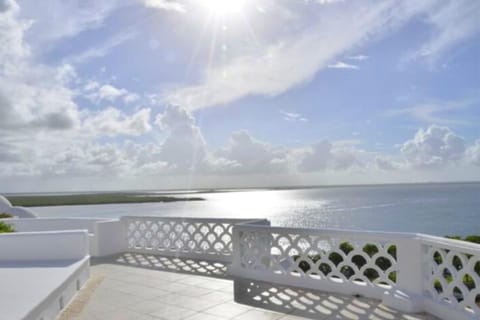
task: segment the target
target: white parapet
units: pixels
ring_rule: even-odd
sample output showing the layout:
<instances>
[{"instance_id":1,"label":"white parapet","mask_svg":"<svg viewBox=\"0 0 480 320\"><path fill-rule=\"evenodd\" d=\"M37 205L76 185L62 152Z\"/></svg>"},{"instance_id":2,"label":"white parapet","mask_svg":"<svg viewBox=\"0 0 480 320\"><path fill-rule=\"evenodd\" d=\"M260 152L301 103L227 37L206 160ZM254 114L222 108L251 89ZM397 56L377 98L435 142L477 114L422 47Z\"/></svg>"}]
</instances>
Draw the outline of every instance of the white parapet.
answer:
<instances>
[{"instance_id":1,"label":"white parapet","mask_svg":"<svg viewBox=\"0 0 480 320\"><path fill-rule=\"evenodd\" d=\"M89 218L27 218L25 219L2 219L6 222L12 225L17 232L59 231L60 230L86 230L89 236L90 250L90 256L95 257L106 256L111 255L125 251L125 235L123 225L119 219Z\"/></svg>"},{"instance_id":2,"label":"white parapet","mask_svg":"<svg viewBox=\"0 0 480 320\"><path fill-rule=\"evenodd\" d=\"M229 264L228 273L235 278L248 279L347 295L358 295L381 300L386 305L404 312L427 312L446 320L467 320L480 319L480 245L420 234L339 230L329 229L308 229L271 227L268 220L232 219L210 219L149 216L145 217L129 216L118 219L74 218L3 219L17 228L18 233L0 236L0 263L7 261L39 261L43 259L75 259L89 254L98 257L127 252L216 261ZM83 229L80 239L77 231L63 232L51 232L55 230L70 230ZM29 233L32 231L51 231L46 233ZM87 237L90 242L89 248L84 244Z\"/></svg>"},{"instance_id":3,"label":"white parapet","mask_svg":"<svg viewBox=\"0 0 480 320\"><path fill-rule=\"evenodd\" d=\"M2 282L0 289L0 319L36 320L54 320L67 305L89 277L88 235L86 231L57 231L49 232L13 233L0 235L0 278Z\"/></svg>"},{"instance_id":4,"label":"white parapet","mask_svg":"<svg viewBox=\"0 0 480 320\"><path fill-rule=\"evenodd\" d=\"M382 300L385 305L407 312L420 312L425 311L445 320L467 320L480 319L480 245L419 234L367 232L325 229L321 230L245 225L236 225L233 230L234 248L233 260L228 272L235 277L349 295L359 295Z\"/></svg>"}]
</instances>

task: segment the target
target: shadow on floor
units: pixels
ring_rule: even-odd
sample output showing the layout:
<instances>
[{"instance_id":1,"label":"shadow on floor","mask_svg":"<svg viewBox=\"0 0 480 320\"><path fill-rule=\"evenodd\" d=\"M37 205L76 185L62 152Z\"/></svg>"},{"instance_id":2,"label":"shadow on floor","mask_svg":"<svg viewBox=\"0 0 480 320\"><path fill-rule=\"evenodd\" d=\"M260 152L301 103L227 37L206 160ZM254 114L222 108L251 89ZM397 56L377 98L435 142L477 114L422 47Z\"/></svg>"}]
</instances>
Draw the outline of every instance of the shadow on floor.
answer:
<instances>
[{"instance_id":1,"label":"shadow on floor","mask_svg":"<svg viewBox=\"0 0 480 320\"><path fill-rule=\"evenodd\" d=\"M205 276L226 279L230 278L226 275L227 265L224 263L211 261L192 259L173 257L160 256L156 255L136 253L123 253L118 255L100 259L91 259L92 265L108 262L109 263L156 270L194 275Z\"/></svg>"},{"instance_id":2,"label":"shadow on floor","mask_svg":"<svg viewBox=\"0 0 480 320\"><path fill-rule=\"evenodd\" d=\"M405 319L425 319L412 315L405 318L404 315L384 306L378 301L362 298L334 295L323 292L310 291L289 287L285 287L268 283L249 280L242 280L236 279L234 282L234 298L236 302L256 307L287 314L314 319L369 319L382 320Z\"/></svg>"}]
</instances>

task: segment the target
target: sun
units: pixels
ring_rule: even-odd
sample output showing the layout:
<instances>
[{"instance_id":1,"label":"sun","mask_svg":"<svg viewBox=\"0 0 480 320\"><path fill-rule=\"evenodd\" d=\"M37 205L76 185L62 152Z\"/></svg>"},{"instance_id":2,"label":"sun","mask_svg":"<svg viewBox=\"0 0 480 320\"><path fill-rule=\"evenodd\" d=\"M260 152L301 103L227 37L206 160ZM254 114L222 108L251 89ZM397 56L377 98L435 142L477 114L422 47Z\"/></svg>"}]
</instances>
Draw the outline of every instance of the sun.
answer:
<instances>
[{"instance_id":1,"label":"sun","mask_svg":"<svg viewBox=\"0 0 480 320\"><path fill-rule=\"evenodd\" d=\"M201 0L208 10L213 14L219 16L225 16L239 14L243 9L246 0Z\"/></svg>"}]
</instances>

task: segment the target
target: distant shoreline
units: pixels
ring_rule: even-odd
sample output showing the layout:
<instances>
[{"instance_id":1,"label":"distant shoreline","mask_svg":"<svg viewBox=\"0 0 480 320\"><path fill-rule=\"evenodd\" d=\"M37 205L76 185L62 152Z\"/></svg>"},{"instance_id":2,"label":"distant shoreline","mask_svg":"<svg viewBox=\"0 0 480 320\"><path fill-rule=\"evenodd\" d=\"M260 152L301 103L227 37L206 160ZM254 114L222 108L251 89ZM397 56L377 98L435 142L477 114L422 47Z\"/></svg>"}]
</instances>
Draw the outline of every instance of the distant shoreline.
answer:
<instances>
[{"instance_id":1,"label":"distant shoreline","mask_svg":"<svg viewBox=\"0 0 480 320\"><path fill-rule=\"evenodd\" d=\"M447 182L413 182L389 183L353 184L312 185L296 186L276 186L254 187L231 187L209 188L175 189L160 189L116 190L96 190L88 191L84 190L74 191L14 192L8 192L0 193L10 199L16 198L39 197L53 197L73 196L112 195L129 195L139 197L144 196L153 197L156 195L160 198L166 198L165 202L172 201L187 201L191 198L176 198L171 196L178 195L186 196L190 195L212 193L238 192L247 191L264 191L287 190L303 190L314 189L337 188L358 188L404 186L419 186L444 185L480 184L480 181L451 181ZM132 201L135 202L159 202L157 201Z\"/></svg>"},{"instance_id":2,"label":"distant shoreline","mask_svg":"<svg viewBox=\"0 0 480 320\"><path fill-rule=\"evenodd\" d=\"M7 196L8 200L15 206L33 207L54 206L92 205L109 204L120 204L143 203L169 202L190 201L203 201L206 199L199 197L184 197L162 196L155 196L150 194L132 193L109 193L107 194L93 194L61 195L15 196Z\"/></svg>"}]
</instances>

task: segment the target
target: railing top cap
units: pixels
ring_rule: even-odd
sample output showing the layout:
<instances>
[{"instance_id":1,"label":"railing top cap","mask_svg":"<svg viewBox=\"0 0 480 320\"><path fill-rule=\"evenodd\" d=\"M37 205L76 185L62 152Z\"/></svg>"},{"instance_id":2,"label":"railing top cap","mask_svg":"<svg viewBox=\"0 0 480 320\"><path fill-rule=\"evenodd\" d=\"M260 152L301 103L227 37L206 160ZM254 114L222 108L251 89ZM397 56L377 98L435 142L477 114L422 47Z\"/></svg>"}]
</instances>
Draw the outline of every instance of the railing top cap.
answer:
<instances>
[{"instance_id":1,"label":"railing top cap","mask_svg":"<svg viewBox=\"0 0 480 320\"><path fill-rule=\"evenodd\" d=\"M159 216L122 216L121 219L124 220L154 220L177 221L200 222L212 222L223 223L221 222L228 223L233 222L238 223L254 221L265 221L265 219L246 219L224 218L207 218L185 217Z\"/></svg>"}]
</instances>

